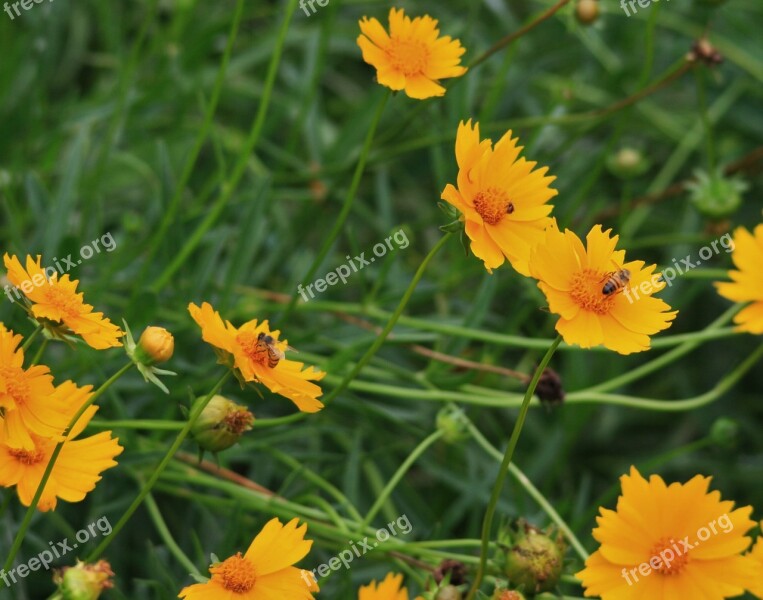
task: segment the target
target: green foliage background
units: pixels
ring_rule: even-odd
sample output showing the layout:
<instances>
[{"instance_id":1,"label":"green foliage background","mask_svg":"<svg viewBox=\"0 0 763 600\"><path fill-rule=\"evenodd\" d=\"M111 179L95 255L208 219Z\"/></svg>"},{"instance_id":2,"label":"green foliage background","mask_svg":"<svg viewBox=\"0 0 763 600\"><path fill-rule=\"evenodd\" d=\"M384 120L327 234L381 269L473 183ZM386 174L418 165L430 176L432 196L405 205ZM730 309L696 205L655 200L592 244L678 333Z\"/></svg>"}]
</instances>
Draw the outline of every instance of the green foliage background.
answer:
<instances>
[{"instance_id":1,"label":"green foliage background","mask_svg":"<svg viewBox=\"0 0 763 600\"><path fill-rule=\"evenodd\" d=\"M0 221L3 252L62 257L110 231L119 244L114 252L98 254L75 271L88 302L138 331L148 324L166 325L177 337L170 397L130 373L101 400L98 419L183 419L180 406L209 389L221 370L185 309L189 301L209 301L236 325L252 318L269 318L307 362L328 370L325 390L333 388L377 336L342 316L353 315L383 326L424 257L440 237L439 191L457 175L453 146L458 120L475 118L495 140L511 127L525 144L525 155L556 174L555 216L582 236L597 221L614 228L630 255L665 266L739 225L752 227L761 221L759 161L743 171L751 186L741 209L713 231L682 192L636 208L631 201L684 181L708 164L697 80L691 72L631 107L601 117L569 116L605 108L649 85L678 64L705 29L727 61L702 73L715 157L722 166L754 153L762 138L763 6L758 0L732 0L715 9L689 0L656 3L628 19L613 0L599 1L603 15L589 28L576 23L573 3L463 78L444 98L420 103L396 94L387 106L351 216L319 274L327 272L403 227L411 243L283 318L283 305L262 291L293 295L337 215L382 90L355 43L361 15L385 19L391 3L334 0L309 18L298 8L291 23L259 143L229 201L219 202L262 100L265 78L287 2L248 1L212 126L167 231L160 228L203 120L226 44L236 2L58 0L36 6L13 21L0 13ZM504 267L490 275L452 239L432 262L404 314L408 315L359 379L371 387L346 391L321 413L277 426L259 427L220 458L221 464L303 507L343 509L301 470L329 480L364 514L405 458L434 429L436 416L451 393L490 442L503 451L515 419L520 383L500 376L454 368L411 352L414 343L475 361L531 372L543 352L487 338L494 333L551 341L554 322L533 282ZM714 476L714 487L763 518L762 372L757 366L712 403L690 412L660 412L590 403L583 397L553 410L532 409L514 461L546 496L590 551L596 547L590 535L598 505L613 506L619 477L632 465L683 482L698 473ZM476 540L498 463L470 438L451 444L438 442L420 458L398 486L374 525L406 513L414 528L405 541ZM266 520L292 512L212 485L192 464L174 462L153 495L174 539L203 572L212 551L222 558L244 548ZM105 514L114 524L174 437L173 431L116 430L126 450L86 502L37 516L18 559L22 561ZM190 580L143 508L105 553L117 574L117 586L106 598L172 598ZM761 344L750 335L726 335L710 341L665 368L615 391L652 399L693 398L711 389ZM466 62L552 5L551 1L399 1L410 14L429 13L468 49ZM609 352L562 348L552 361L570 393L606 381L654 358L665 349L626 358ZM662 294L680 313L668 336L701 330L730 306L710 285L717 273L696 271ZM125 362L123 354L52 345L44 356L57 378L98 385ZM354 598L358 585L404 567L381 549L326 580L321 597ZM549 519L514 480L508 481L498 514L546 525ZM228 383L225 394L251 406L259 420L292 415L292 403L267 393L264 399ZM644 174L627 182L606 169L607 159L624 146L639 148L651 165ZM47 575L36 573L0 597L38 600L53 591ZM347 545L320 532L307 518L316 546L302 566L315 567ZM0 522L0 555L5 556L24 512L13 495ZM733 419L739 431L728 447L707 440L718 418ZM34 329L18 309L2 301L0 320L24 335ZM723 252L702 268L726 269L731 259ZM209 214L216 216L198 239L192 237ZM504 407L479 406L486 397L507 402ZM583 596L574 585L564 584L565 594ZM454 551L476 556L474 544ZM580 565L569 552L570 573Z\"/></svg>"}]
</instances>

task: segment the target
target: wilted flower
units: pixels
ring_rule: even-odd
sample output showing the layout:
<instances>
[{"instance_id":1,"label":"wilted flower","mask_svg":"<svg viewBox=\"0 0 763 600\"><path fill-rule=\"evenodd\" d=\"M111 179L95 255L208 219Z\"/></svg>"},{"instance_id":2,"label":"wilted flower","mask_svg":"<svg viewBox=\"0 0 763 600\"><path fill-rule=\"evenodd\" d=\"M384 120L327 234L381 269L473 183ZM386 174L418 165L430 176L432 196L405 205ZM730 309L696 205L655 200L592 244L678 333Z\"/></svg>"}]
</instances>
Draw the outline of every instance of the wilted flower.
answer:
<instances>
[{"instance_id":1,"label":"wilted flower","mask_svg":"<svg viewBox=\"0 0 763 600\"><path fill-rule=\"evenodd\" d=\"M512 586L534 594L554 589L558 583L562 573L565 548L564 542L560 535L554 535L550 532L544 532L520 520L509 530L502 534L499 544L509 546L505 552L505 573Z\"/></svg>"},{"instance_id":2,"label":"wilted flower","mask_svg":"<svg viewBox=\"0 0 763 600\"><path fill-rule=\"evenodd\" d=\"M102 591L114 587L111 579L114 575L110 565L106 560L101 560L91 565L78 560L75 567L65 567L54 574L54 581L58 586L58 590L51 600L97 600L100 596Z\"/></svg>"},{"instance_id":3,"label":"wilted flower","mask_svg":"<svg viewBox=\"0 0 763 600\"><path fill-rule=\"evenodd\" d=\"M204 409L191 430L192 437L203 449L213 452L218 452L227 449L236 444L244 433L251 430L255 419L253 414L245 407L237 404L220 395L215 395Z\"/></svg>"}]
</instances>

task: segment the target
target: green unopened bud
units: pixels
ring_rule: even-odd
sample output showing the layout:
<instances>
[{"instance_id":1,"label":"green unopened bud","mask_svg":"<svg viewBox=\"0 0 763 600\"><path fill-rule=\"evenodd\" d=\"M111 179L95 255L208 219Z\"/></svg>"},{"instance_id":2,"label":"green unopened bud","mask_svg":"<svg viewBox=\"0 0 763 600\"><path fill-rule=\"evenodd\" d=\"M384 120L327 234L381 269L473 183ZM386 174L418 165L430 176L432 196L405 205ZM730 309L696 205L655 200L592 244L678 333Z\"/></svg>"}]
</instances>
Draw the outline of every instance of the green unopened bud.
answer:
<instances>
[{"instance_id":1,"label":"green unopened bud","mask_svg":"<svg viewBox=\"0 0 763 600\"><path fill-rule=\"evenodd\" d=\"M174 352L174 338L170 332L161 327L152 326L145 329L138 342L136 352L136 358L145 365L152 365L167 362L172 356Z\"/></svg>"},{"instance_id":2,"label":"green unopened bud","mask_svg":"<svg viewBox=\"0 0 763 600\"><path fill-rule=\"evenodd\" d=\"M722 448L729 449L734 448L738 440L739 429L739 425L733 420L725 417L721 417L714 422L711 429L710 436L711 440L718 446Z\"/></svg>"},{"instance_id":3,"label":"green unopened bud","mask_svg":"<svg viewBox=\"0 0 763 600\"><path fill-rule=\"evenodd\" d=\"M637 149L630 147L623 147L614 154L609 155L606 162L608 170L618 178L627 180L637 177L645 173L651 165L642 152Z\"/></svg>"},{"instance_id":4,"label":"green unopened bud","mask_svg":"<svg viewBox=\"0 0 763 600\"><path fill-rule=\"evenodd\" d=\"M108 562L103 559L93 564L88 564L78 561L74 567L66 567L57 572L54 576L54 582L59 586L54 598L61 600L97 600L103 590L113 587L111 579L114 575Z\"/></svg>"},{"instance_id":5,"label":"green unopened bud","mask_svg":"<svg viewBox=\"0 0 763 600\"><path fill-rule=\"evenodd\" d=\"M236 444L244 433L252 429L255 418L253 414L245 407L237 404L217 394L210 400L191 430L192 438L204 449L213 452L218 452L227 449Z\"/></svg>"},{"instance_id":6,"label":"green unopened bud","mask_svg":"<svg viewBox=\"0 0 763 600\"><path fill-rule=\"evenodd\" d=\"M521 593L515 590L510 590L503 588L497 588L490 600L525 600L525 596Z\"/></svg>"},{"instance_id":7,"label":"green unopened bud","mask_svg":"<svg viewBox=\"0 0 763 600\"><path fill-rule=\"evenodd\" d=\"M598 0L578 0L575 9L575 15L577 19L581 24L588 25L592 24L597 20L600 13L599 3Z\"/></svg>"},{"instance_id":8,"label":"green unopened bud","mask_svg":"<svg viewBox=\"0 0 763 600\"><path fill-rule=\"evenodd\" d=\"M439 590L434 600L462 600L463 596L461 591L456 587L452 585L446 585Z\"/></svg>"},{"instance_id":9,"label":"green unopened bud","mask_svg":"<svg viewBox=\"0 0 763 600\"><path fill-rule=\"evenodd\" d=\"M436 418L436 425L437 429L443 432L443 440L449 443L456 443L466 438L468 435L464 418L462 411L458 408L454 408L446 407L439 411Z\"/></svg>"},{"instance_id":10,"label":"green unopened bud","mask_svg":"<svg viewBox=\"0 0 763 600\"><path fill-rule=\"evenodd\" d=\"M687 184L692 204L703 216L713 219L721 219L732 215L740 208L742 201L742 195L748 188L747 183L738 178L726 176L718 170L710 174L703 171L696 171L696 181Z\"/></svg>"},{"instance_id":11,"label":"green unopened bud","mask_svg":"<svg viewBox=\"0 0 763 600\"><path fill-rule=\"evenodd\" d=\"M511 540L506 554L505 571L511 586L532 594L551 590L556 587L562 574L565 545L560 535L553 535L552 531L544 532L520 520L514 526L508 537Z\"/></svg>"}]
</instances>

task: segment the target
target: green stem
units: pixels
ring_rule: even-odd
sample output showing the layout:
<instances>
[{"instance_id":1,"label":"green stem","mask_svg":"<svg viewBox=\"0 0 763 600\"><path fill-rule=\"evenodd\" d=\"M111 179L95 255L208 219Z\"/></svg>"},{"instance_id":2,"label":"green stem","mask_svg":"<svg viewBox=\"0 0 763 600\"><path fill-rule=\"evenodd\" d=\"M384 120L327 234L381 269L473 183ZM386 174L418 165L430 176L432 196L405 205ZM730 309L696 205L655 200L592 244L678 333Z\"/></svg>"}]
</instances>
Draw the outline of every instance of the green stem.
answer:
<instances>
[{"instance_id":1,"label":"green stem","mask_svg":"<svg viewBox=\"0 0 763 600\"><path fill-rule=\"evenodd\" d=\"M390 91L388 90L383 93L365 139L353 176L351 183L340 212L321 248L303 279L305 285L311 284L318 269L331 249L336 239L343 228L346 220L349 215L361 181L375 134L379 124L385 107L390 96ZM296 289L292 295L291 299L284 312L282 320L287 321L298 300L299 295Z\"/></svg>"},{"instance_id":2,"label":"green stem","mask_svg":"<svg viewBox=\"0 0 763 600\"><path fill-rule=\"evenodd\" d=\"M45 338L40 346L33 359L31 365L33 366L38 364L44 352L48 345L50 340L47 338Z\"/></svg>"},{"instance_id":3,"label":"green stem","mask_svg":"<svg viewBox=\"0 0 763 600\"><path fill-rule=\"evenodd\" d=\"M29 335L20 348L24 351L26 351L37 336L43 329L43 325L38 325L38 327Z\"/></svg>"},{"instance_id":4,"label":"green stem","mask_svg":"<svg viewBox=\"0 0 763 600\"><path fill-rule=\"evenodd\" d=\"M514 463L510 463L508 469L511 474L546 513L565 536L583 561L587 559L589 555L569 526L550 503L534 485L529 479ZM499 461L502 461L502 455L484 436L470 420L467 420L466 425L476 442L489 454Z\"/></svg>"},{"instance_id":5,"label":"green stem","mask_svg":"<svg viewBox=\"0 0 763 600\"><path fill-rule=\"evenodd\" d=\"M89 407L116 381L132 367L133 363L129 362L104 383L79 409L69 422L64 435L65 439L57 444L48 463L32 500L27 510L3 568L6 572L11 569L14 560L20 548L46 485L50 477L57 460L66 441L66 437Z\"/></svg>"},{"instance_id":6,"label":"green stem","mask_svg":"<svg viewBox=\"0 0 763 600\"><path fill-rule=\"evenodd\" d=\"M153 236L153 241L144 259L144 271L148 268L153 257L164 240L167 232L173 224L179 208L185 189L194 169L196 161L207 138L219 100L227 72L234 43L237 37L239 26L242 18L245 0L237 0L231 28L228 36L228 40L214 85L211 98L206 108L203 121L198 133L193 147L186 161L183 171L157 231ZM140 280L144 279L141 272ZM140 285L135 287L140 290Z\"/></svg>"},{"instance_id":7,"label":"green stem","mask_svg":"<svg viewBox=\"0 0 763 600\"><path fill-rule=\"evenodd\" d=\"M711 177L714 172L716 163L712 125L709 117L706 96L704 69L698 68L695 73L697 88L698 108L702 124L705 131L705 137L708 168Z\"/></svg>"},{"instance_id":8,"label":"green stem","mask_svg":"<svg viewBox=\"0 0 763 600\"><path fill-rule=\"evenodd\" d=\"M420 456L446 432L442 429L438 429L431 434L426 438L415 448L401 465L384 488L367 514L361 526L361 529L368 527L373 519L381 509L395 488L409 469Z\"/></svg>"},{"instance_id":9,"label":"green stem","mask_svg":"<svg viewBox=\"0 0 763 600\"><path fill-rule=\"evenodd\" d=\"M540 378L554 354L562 339L559 335L554 341L537 367L525 394L524 400L496 479L484 518L481 538L482 542L479 567L466 600L472 600L479 589L485 574L493 518L506 476L528 412L530 403Z\"/></svg>"},{"instance_id":10,"label":"green stem","mask_svg":"<svg viewBox=\"0 0 763 600\"><path fill-rule=\"evenodd\" d=\"M147 509L152 520L160 536L170 552L183 567L192 575L201 576L200 572L194 564L186 555L182 550L173 537L166 524L152 495L148 494L145 499Z\"/></svg>"},{"instance_id":11,"label":"green stem","mask_svg":"<svg viewBox=\"0 0 763 600\"><path fill-rule=\"evenodd\" d=\"M218 381L208 395L196 403L193 407L188 421L185 426L179 433L174 442L139 493L133 502L114 527L111 535L104 538L97 548L89 555L87 562L95 561L116 537L145 499L190 432L206 406L218 392L231 373L229 369Z\"/></svg>"},{"instance_id":12,"label":"green stem","mask_svg":"<svg viewBox=\"0 0 763 600\"><path fill-rule=\"evenodd\" d=\"M204 219L190 236L172 261L150 287L151 291L156 293L163 289L172 277L183 265L188 257L196 248L207 232L215 223L227 205L246 171L247 166L260 138L271 99L281 58L285 44L287 31L297 5L297 0L289 0L286 10L286 14L274 48L257 114L243 149L239 156L230 179L223 184L221 194Z\"/></svg>"},{"instance_id":13,"label":"green stem","mask_svg":"<svg viewBox=\"0 0 763 600\"><path fill-rule=\"evenodd\" d=\"M343 391L349 384L360 372L384 343L387 337L397 322L410 299L418 283L422 277L429 263L450 237L453 233L447 233L442 237L425 258L417 270L403 297L382 331L369 349L337 387L325 398L324 403L327 404Z\"/></svg>"},{"instance_id":14,"label":"green stem","mask_svg":"<svg viewBox=\"0 0 763 600\"><path fill-rule=\"evenodd\" d=\"M115 420L111 421L101 420L94 420L90 422L89 427L97 429L136 429L150 431L161 431L180 430L185 426L182 422L167 420Z\"/></svg>"}]
</instances>

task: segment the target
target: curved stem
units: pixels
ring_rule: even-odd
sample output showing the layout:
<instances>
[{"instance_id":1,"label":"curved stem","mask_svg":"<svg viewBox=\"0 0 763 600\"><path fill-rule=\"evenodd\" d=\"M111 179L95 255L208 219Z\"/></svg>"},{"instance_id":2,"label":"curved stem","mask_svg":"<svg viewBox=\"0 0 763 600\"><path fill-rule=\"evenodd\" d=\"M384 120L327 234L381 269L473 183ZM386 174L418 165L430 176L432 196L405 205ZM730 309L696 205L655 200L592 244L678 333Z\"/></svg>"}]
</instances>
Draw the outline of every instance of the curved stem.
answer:
<instances>
[{"instance_id":1,"label":"curved stem","mask_svg":"<svg viewBox=\"0 0 763 600\"><path fill-rule=\"evenodd\" d=\"M485 515L482 530L482 542L479 567L466 600L472 600L479 589L485 574L493 518L506 476L528 412L530 403L539 380L560 343L562 339L559 335L554 341L539 364L527 389L524 400L496 479Z\"/></svg>"},{"instance_id":2,"label":"curved stem","mask_svg":"<svg viewBox=\"0 0 763 600\"><path fill-rule=\"evenodd\" d=\"M27 338L21 346L21 350L26 351L37 336L41 333L43 329L43 325L39 325Z\"/></svg>"},{"instance_id":3,"label":"curved stem","mask_svg":"<svg viewBox=\"0 0 763 600\"><path fill-rule=\"evenodd\" d=\"M343 391L344 391L349 384L360 372L384 343L387 337L397 322L410 299L418 283L422 277L429 263L453 233L446 233L430 251L417 270L403 297L395 310L390 317L384 328L379 334L374 343L348 374L330 394L325 398L324 403L327 404Z\"/></svg>"},{"instance_id":4,"label":"curved stem","mask_svg":"<svg viewBox=\"0 0 763 600\"><path fill-rule=\"evenodd\" d=\"M381 509L397 485L416 460L433 444L446 432L440 428L431 434L420 443L411 453L401 465L384 488L362 522L361 529L365 530Z\"/></svg>"},{"instance_id":5,"label":"curved stem","mask_svg":"<svg viewBox=\"0 0 763 600\"><path fill-rule=\"evenodd\" d=\"M166 467L172 459L190 432L206 406L217 393L232 372L227 370L225 374L221 377L210 392L193 406L188 421L176 438L173 444L163 458L137 496L114 527L110 536L104 538L97 548L88 556L87 562L91 562L97 559L122 529L142 503L153 487Z\"/></svg>"},{"instance_id":6,"label":"curved stem","mask_svg":"<svg viewBox=\"0 0 763 600\"><path fill-rule=\"evenodd\" d=\"M311 284L318 269L329 252L342 229L349 215L361 181L375 134L391 92L387 90L383 94L377 108L364 142L351 183L340 212L321 248L303 279L305 285ZM295 290L292 294L291 299L285 310L282 320L286 321L297 303L299 291Z\"/></svg>"},{"instance_id":7,"label":"curved stem","mask_svg":"<svg viewBox=\"0 0 763 600\"><path fill-rule=\"evenodd\" d=\"M186 555L182 550L173 537L162 516L156 503L151 494L148 494L145 499L147 509L152 520L160 536L170 552L176 559L189 573L201 577L201 573L190 559Z\"/></svg>"},{"instance_id":8,"label":"curved stem","mask_svg":"<svg viewBox=\"0 0 763 600\"><path fill-rule=\"evenodd\" d=\"M117 380L135 364L130 361L101 386L80 408L71 419L64 434L64 441L59 442L56 446L47 465L33 498L27 510L3 568L6 572L12 567L14 559L20 548L46 485L49 479L57 460L66 441L66 437L89 407Z\"/></svg>"},{"instance_id":9,"label":"curved stem","mask_svg":"<svg viewBox=\"0 0 763 600\"><path fill-rule=\"evenodd\" d=\"M206 233L215 223L228 203L246 171L248 162L260 138L273 91L280 61L283 51L289 26L297 5L297 0L289 0L286 10L286 14L274 48L257 114L248 137L239 156L230 179L222 184L222 192L203 220L188 238L173 260L151 286L151 291L158 292L165 286L178 269L182 267L188 257L196 248Z\"/></svg>"}]
</instances>

